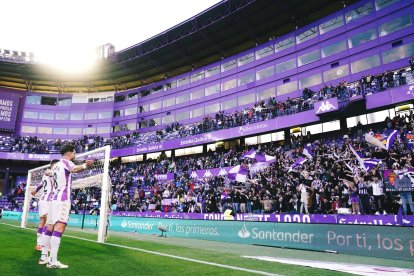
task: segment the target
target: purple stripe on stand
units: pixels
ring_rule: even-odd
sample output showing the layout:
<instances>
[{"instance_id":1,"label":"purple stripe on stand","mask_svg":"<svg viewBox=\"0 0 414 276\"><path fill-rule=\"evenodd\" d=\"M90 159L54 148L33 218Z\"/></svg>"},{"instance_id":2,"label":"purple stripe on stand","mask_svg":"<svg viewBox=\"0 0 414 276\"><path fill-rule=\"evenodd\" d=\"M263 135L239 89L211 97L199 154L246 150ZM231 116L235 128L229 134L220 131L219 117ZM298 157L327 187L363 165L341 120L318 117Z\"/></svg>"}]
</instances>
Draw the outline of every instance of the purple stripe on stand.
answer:
<instances>
[{"instance_id":1,"label":"purple stripe on stand","mask_svg":"<svg viewBox=\"0 0 414 276\"><path fill-rule=\"evenodd\" d=\"M61 238L62 234L61 232L54 231L52 235L52 236L56 237Z\"/></svg>"},{"instance_id":2,"label":"purple stripe on stand","mask_svg":"<svg viewBox=\"0 0 414 276\"><path fill-rule=\"evenodd\" d=\"M52 232L47 229L46 230L44 233L44 235L48 236L52 236Z\"/></svg>"}]
</instances>

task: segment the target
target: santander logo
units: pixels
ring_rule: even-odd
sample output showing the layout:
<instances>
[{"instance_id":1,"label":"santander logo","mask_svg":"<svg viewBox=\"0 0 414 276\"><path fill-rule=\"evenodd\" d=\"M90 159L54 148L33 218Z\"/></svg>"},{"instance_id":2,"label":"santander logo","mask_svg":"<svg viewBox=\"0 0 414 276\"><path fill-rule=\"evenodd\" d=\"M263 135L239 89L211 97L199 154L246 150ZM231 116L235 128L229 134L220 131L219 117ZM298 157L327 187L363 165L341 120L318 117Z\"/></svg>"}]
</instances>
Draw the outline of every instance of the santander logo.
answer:
<instances>
[{"instance_id":1,"label":"santander logo","mask_svg":"<svg viewBox=\"0 0 414 276\"><path fill-rule=\"evenodd\" d=\"M241 238L246 239L244 238L248 238L250 237L250 233L247 229L245 224L244 223L242 229L238 231L238 236Z\"/></svg>"}]
</instances>

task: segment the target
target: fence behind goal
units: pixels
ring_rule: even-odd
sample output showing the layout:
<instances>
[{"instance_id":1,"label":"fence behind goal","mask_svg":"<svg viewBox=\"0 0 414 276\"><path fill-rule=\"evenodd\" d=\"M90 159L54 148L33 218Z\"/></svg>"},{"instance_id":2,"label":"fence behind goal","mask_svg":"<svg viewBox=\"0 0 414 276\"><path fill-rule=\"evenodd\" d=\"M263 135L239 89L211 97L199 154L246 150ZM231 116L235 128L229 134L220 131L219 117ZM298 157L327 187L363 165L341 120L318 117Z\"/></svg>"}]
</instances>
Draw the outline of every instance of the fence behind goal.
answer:
<instances>
[{"instance_id":1,"label":"fence behind goal","mask_svg":"<svg viewBox=\"0 0 414 276\"><path fill-rule=\"evenodd\" d=\"M98 242L104 243L105 239L106 230L108 222L108 215L110 211L109 207L111 195L111 186L109 174L110 145L81 154L76 155L74 162L76 165L84 163L85 160L90 159L94 160L94 164L81 172L72 174L72 190L77 189L90 189L93 187L101 188L100 213L98 227ZM28 171L27 183L26 187L21 226L24 229L27 225L27 217L33 197L37 201L43 195L43 190L40 190L34 197L30 194L40 185L42 185L42 178L46 171L50 169L50 165L45 165Z\"/></svg>"}]
</instances>

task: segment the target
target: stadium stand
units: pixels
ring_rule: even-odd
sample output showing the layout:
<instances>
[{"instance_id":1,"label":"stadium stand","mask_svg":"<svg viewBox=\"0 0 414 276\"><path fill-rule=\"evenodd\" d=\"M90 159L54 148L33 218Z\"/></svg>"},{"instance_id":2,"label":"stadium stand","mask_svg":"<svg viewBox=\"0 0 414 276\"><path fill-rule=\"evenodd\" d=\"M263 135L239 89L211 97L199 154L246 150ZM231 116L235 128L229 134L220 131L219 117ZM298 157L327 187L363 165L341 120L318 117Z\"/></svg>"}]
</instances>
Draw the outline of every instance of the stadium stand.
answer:
<instances>
[{"instance_id":1,"label":"stadium stand","mask_svg":"<svg viewBox=\"0 0 414 276\"><path fill-rule=\"evenodd\" d=\"M111 177L113 185L112 205L114 211L152 211L175 212L223 212L227 205L231 204L235 212L266 213L299 213L300 193L297 188L301 183L305 183L310 187L308 205L310 213L336 213L340 207L350 207L350 189L339 180L350 173L346 166L338 162L337 156L344 156L349 153L347 144L353 145L362 157L384 159L383 163L363 176L364 182L367 186L374 181L374 177L381 179L380 169L413 167L414 161L411 156L412 145L405 135L412 133L414 121L413 114L388 118L377 126L376 132L385 132L399 128L402 134L389 153L382 152L364 140L363 134L372 129L359 125L342 135L292 136L290 146L282 143L271 143L259 145L257 151L276 157L276 162L257 174L251 174L248 181L242 184L223 176L191 179L190 171L240 165L247 167L257 161L241 158L248 148L239 147L216 152L210 152L206 155L175 158L167 158L164 154L156 160L144 162L135 162L123 164L115 160L111 165ZM362 214L397 213L401 204L397 195L389 193L384 194L384 206L379 205L371 190ZM299 171L285 174L296 158L303 155L304 146L310 142L313 148L315 163L305 164ZM21 188L0 200L0 204L5 209L20 209L22 204ZM83 191L73 195L73 208L77 212L85 199ZM156 175L174 172L174 181L157 180ZM99 201L99 194L91 193L88 200L90 210L94 209L94 202ZM357 160L348 156L356 164ZM142 174L142 178L135 177Z\"/></svg>"},{"instance_id":2,"label":"stadium stand","mask_svg":"<svg viewBox=\"0 0 414 276\"><path fill-rule=\"evenodd\" d=\"M394 71L389 71L373 76L371 82L363 84L362 90L360 82L348 83L341 83L336 86L325 86L315 92L310 89L306 88L302 91L302 96L294 99L289 99L283 102L277 102L274 97L256 103L251 108L247 108L240 112L236 112L229 114L221 111L214 116L203 118L203 121L189 125L181 125L177 122L168 125L162 130L158 131L138 133L137 131L131 132L123 136L119 136L115 138L105 138L95 135L85 136L81 139L73 140L50 139L44 140L34 137L29 136L25 137L0 137L0 151L9 152L36 153L58 153L62 144L69 143L75 145L78 152L82 152L101 147L109 143L113 149L139 146L149 144L156 142L173 140L179 138L183 138L202 133L206 133L222 129L226 129L263 121L280 116L289 115L308 110L313 109L313 103L319 101L336 97L339 99L339 103L344 104L348 103L353 97L381 92L388 89L402 85L413 84L414 80L412 73L406 73L409 68L404 67Z\"/></svg>"},{"instance_id":3,"label":"stadium stand","mask_svg":"<svg viewBox=\"0 0 414 276\"><path fill-rule=\"evenodd\" d=\"M171 75L154 73L147 82L142 74L139 83L130 79L127 84L103 85L96 92L88 85L88 93L80 95L70 94L75 88L59 91L52 88L46 92L59 92L58 96L27 88L27 94L20 115L18 131L4 131L0 137L0 153L45 154L57 154L63 144L72 143L79 153L111 144L112 149L132 149L229 129L236 131L241 127L277 119L288 123L296 115L314 111L317 103L334 99L338 101L337 111L317 115L317 120L289 125L271 130L283 132L283 137L250 144L245 142L250 136L236 135L209 151L203 143L201 153L184 155L175 154L178 148L158 151L156 157L151 150L142 154L140 161L124 162L130 154L118 156L111 162L111 177L113 186L112 211L148 211L209 213L222 212L230 206L237 213L293 213L304 212L300 205L307 204L309 213L336 214L340 208L351 208L352 191L341 179L357 176L361 214L397 213L403 203L398 193L385 192L382 196L373 188L379 180L384 178L383 170L410 168L414 166L412 159L413 99L394 100L399 89L408 95L412 90L414 66L412 1L370 1L361 1L339 10L330 11L321 18L292 32L285 31L278 37L271 36L261 44L251 44L225 58L217 57L191 69L168 62ZM238 181L225 175L197 175L196 171L239 166L247 168L259 163L256 159L243 157L253 149L276 159L256 172L247 173L247 181ZM366 133L387 133L394 130L399 130L398 138L388 150L380 150L364 140ZM78 213L86 200L90 211L95 211L100 194L92 189L87 193L78 190L72 195L73 210ZM0 199L0 206L7 210L21 210L23 187L14 187ZM140 52L129 49L118 54L118 61L137 69L142 56L133 56ZM353 171L360 164L358 157L383 160L368 172ZM296 164L299 158L307 158L306 146L310 143L315 156L303 164ZM334 120L338 126L328 131L314 130ZM393 98L390 102L376 104L376 100L385 97ZM352 145L359 155L353 155L348 145ZM386 112L376 117L371 112ZM270 133L257 131L256 135L266 135ZM308 188L303 191L300 184L306 184ZM142 44L133 49L144 49ZM17 83L11 88L22 88Z\"/></svg>"}]
</instances>

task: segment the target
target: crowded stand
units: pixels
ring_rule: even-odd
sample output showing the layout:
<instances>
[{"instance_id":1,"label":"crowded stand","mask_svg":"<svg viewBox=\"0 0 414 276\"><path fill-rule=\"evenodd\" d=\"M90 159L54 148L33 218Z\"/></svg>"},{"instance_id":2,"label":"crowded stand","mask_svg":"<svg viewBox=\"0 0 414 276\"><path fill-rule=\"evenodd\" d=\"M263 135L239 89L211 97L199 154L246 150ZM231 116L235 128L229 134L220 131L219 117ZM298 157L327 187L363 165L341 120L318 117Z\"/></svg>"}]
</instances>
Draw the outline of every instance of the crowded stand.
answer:
<instances>
[{"instance_id":1,"label":"crowded stand","mask_svg":"<svg viewBox=\"0 0 414 276\"><path fill-rule=\"evenodd\" d=\"M406 133L411 133L413 129L413 115L389 118L378 126L378 130L387 131L400 128L400 135L389 152L381 150L364 141L364 130L359 126L337 136L319 137L292 136L290 146L282 143L270 143L257 146L255 151L274 156L276 161L260 172L250 175L245 183L240 183L223 176L191 179L189 172L194 170L233 165L251 166L256 160L243 158L248 148L238 147L225 151L210 152L206 155L169 159L161 155L158 160L144 163L112 164L111 173L113 181L119 180L115 186L112 201L114 210L127 211L201 212L222 212L230 205L236 212L263 213L295 213L302 212L330 214L337 213L339 208L351 206L350 201L356 195L342 178L356 179L358 201L361 207L356 214L378 214L397 213L402 203L399 194L386 193L382 186L382 170L386 168L400 169L413 167L412 146L404 138ZM347 145L352 145L361 156L380 159L383 161L368 172L361 170L351 171L347 166L357 165L357 158L353 157ZM297 157L303 156L303 149L310 142L315 159L289 172L289 168ZM175 175L174 181L158 181L155 175L171 172ZM171 205L162 205L164 199L173 199ZM144 178L134 181L134 175L143 174ZM301 208L305 197L308 199L306 208Z\"/></svg>"},{"instance_id":2,"label":"crowded stand","mask_svg":"<svg viewBox=\"0 0 414 276\"><path fill-rule=\"evenodd\" d=\"M253 147L239 145L226 150L222 148L199 155L169 158L163 153L157 159L140 162L121 163L120 160L112 161L110 169L112 187L111 210L116 211L149 211L211 213L223 212L230 207L237 213L307 213L336 214L342 208L349 208L353 214L397 214L401 206L405 214L414 212L412 202L409 211L405 203L410 201L405 194L386 192L383 186L383 169L405 169L414 167L412 145L405 135L413 132L413 113L386 119L383 123L365 126L359 124L351 129L326 134L299 136L292 135L283 141L260 144ZM220 112L212 117L207 117L197 124L182 126L177 123L166 126L164 130L144 133L136 132L110 139L94 136L68 141L75 146L77 152L83 152L109 144L114 148L131 147L176 139L202 133L249 124L312 109L314 102L335 97L344 105L356 96L364 96L397 86L414 83L410 67L373 76L367 76L354 83L341 83L336 86L325 86L316 92L305 88L301 97L278 102L273 98L259 102L250 108L231 114ZM61 140L41 140L35 137L0 137L0 151L31 153L58 153L61 145L69 142ZM78 213L87 202L89 212L99 212L99 191L91 189L87 191L77 190L72 194L72 209ZM193 177L190 172L231 166L240 166L246 169L246 177L242 182L226 174L215 176ZM386 150L372 144L365 139L366 134L385 133L398 130L398 136L392 146ZM5 209L21 209L23 199L22 188L18 187L0 199L0 205ZM248 157L252 151L257 155L269 156L273 159L257 170L251 170L258 163L258 159ZM360 158L374 158L379 161L369 170L359 166ZM157 175L173 174L172 179L160 179Z\"/></svg>"},{"instance_id":3,"label":"crowded stand","mask_svg":"<svg viewBox=\"0 0 414 276\"><path fill-rule=\"evenodd\" d=\"M381 170L386 168L393 169L413 168L414 164L412 156L412 145L405 138L407 133L412 133L414 124L412 112L408 115L391 118L376 126L375 132L386 132L397 129L401 131L389 151L382 150L365 141L364 134L374 130L359 125L351 129L326 136L290 136L290 143L274 142L253 147L239 146L226 150L210 151L205 155L176 158L168 158L163 154L156 160L144 162L121 163L117 161L112 162L110 172L113 185L113 193L111 202L113 211L152 211L175 212L221 212L230 207L237 213L311 213L334 214L341 208L352 208L355 200L359 206L353 211L357 214L378 214L397 213L404 200L399 193L387 193L383 187ZM254 159L243 157L252 149L259 153L275 157L275 161L259 172L249 174L245 182L238 182L226 176L191 178L190 172L196 170L239 165L247 168L258 162ZM99 192L89 191L76 191L72 198L72 208L77 212L82 209L82 205L86 200L90 212L97 211ZM376 158L382 161L368 172L358 169L358 158L352 154L348 145L352 146L360 156L367 158ZM18 209L22 203L22 193L16 188L7 198L0 201L5 209ZM292 170L292 165L298 157L305 156L305 147L310 144L314 155L312 159ZM174 173L174 180L158 180L156 175ZM356 190L347 185L347 181L355 182ZM404 206L404 214L410 212Z\"/></svg>"},{"instance_id":4,"label":"crowded stand","mask_svg":"<svg viewBox=\"0 0 414 276\"><path fill-rule=\"evenodd\" d=\"M382 91L394 87L414 83L411 67L407 67L392 71L388 71L374 76L363 76L359 81L351 83L342 82L335 86L331 85L326 85L317 91L306 88L302 91L302 96L292 99L288 98L286 101L278 102L274 96L265 101L256 102L251 108L245 108L242 112L227 113L220 111L211 117L204 117L203 120L197 123L188 125L181 125L177 122L165 126L163 130L139 133L135 131L125 135L106 139L102 137L94 135L81 137L83 138L68 141L57 139L43 140L36 137L0 137L0 151L5 152L38 153L58 153L62 144L69 143L73 144L76 148L77 152L83 152L104 146L108 144L114 149L142 146L157 142L166 141L188 137L193 135L231 128L272 119L277 117L289 115L309 110L313 108L313 103L322 100L337 97L339 104L345 104L355 97L361 95L363 96Z\"/></svg>"}]
</instances>

